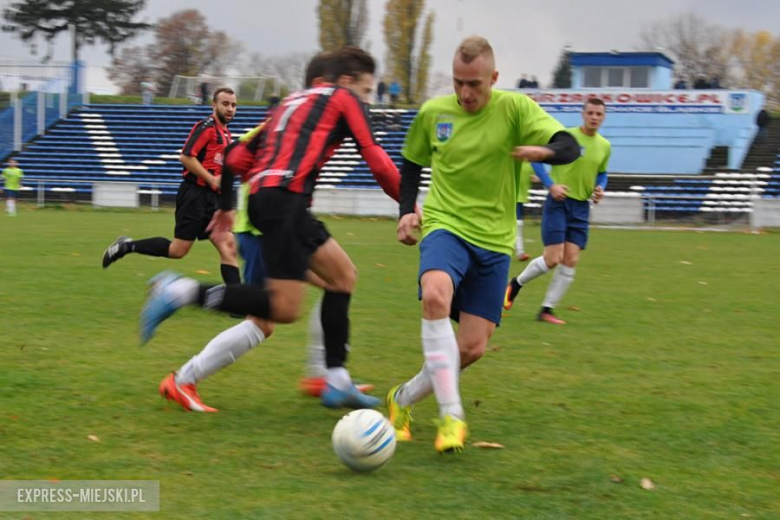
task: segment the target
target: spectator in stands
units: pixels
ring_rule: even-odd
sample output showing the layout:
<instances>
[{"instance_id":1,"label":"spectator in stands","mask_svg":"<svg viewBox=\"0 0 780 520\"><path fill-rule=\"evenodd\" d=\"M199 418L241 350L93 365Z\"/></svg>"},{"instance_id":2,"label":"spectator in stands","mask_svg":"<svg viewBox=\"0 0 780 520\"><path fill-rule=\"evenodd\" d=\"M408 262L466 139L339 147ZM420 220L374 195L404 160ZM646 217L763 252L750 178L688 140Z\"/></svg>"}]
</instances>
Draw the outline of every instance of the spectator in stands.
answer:
<instances>
[{"instance_id":1,"label":"spectator in stands","mask_svg":"<svg viewBox=\"0 0 780 520\"><path fill-rule=\"evenodd\" d=\"M709 88L712 89L721 89L720 80L717 76L713 77L709 84Z\"/></svg>"},{"instance_id":2,"label":"spectator in stands","mask_svg":"<svg viewBox=\"0 0 780 520\"><path fill-rule=\"evenodd\" d=\"M180 160L183 165L183 178L178 191L176 201L174 240L158 237L136 240L122 235L105 250L102 262L103 269L130 253L175 259L182 259L188 254L196 240L210 239L220 256L222 277L226 284L240 283L240 277L235 242L232 233L212 237L207 227L219 205L219 195L224 151L233 139L227 126L235 115L237 102L234 91L228 87L217 88L213 95L213 113L194 125L181 151Z\"/></svg>"},{"instance_id":3,"label":"spectator in stands","mask_svg":"<svg viewBox=\"0 0 780 520\"><path fill-rule=\"evenodd\" d=\"M688 88L688 86L686 82L683 78L679 78L675 83L674 85L674 89L684 90Z\"/></svg>"},{"instance_id":4,"label":"spectator in stands","mask_svg":"<svg viewBox=\"0 0 780 520\"><path fill-rule=\"evenodd\" d=\"M400 97L401 91L401 87L400 83L396 80L391 82L388 91L392 107L395 107Z\"/></svg>"},{"instance_id":5,"label":"spectator in stands","mask_svg":"<svg viewBox=\"0 0 780 520\"><path fill-rule=\"evenodd\" d=\"M756 119L756 124L758 128L758 132L756 138L756 142L765 142L768 138L768 127L770 120L770 114L766 109L762 108L758 113Z\"/></svg>"},{"instance_id":6,"label":"spectator in stands","mask_svg":"<svg viewBox=\"0 0 780 520\"><path fill-rule=\"evenodd\" d=\"M429 100L421 107L407 134L403 148L400 214L397 230L398 240L407 245L417 244L417 231L422 227L418 281L422 303L421 341L424 364L421 371L407 382L391 389L386 398L397 440L411 440L409 426L412 405L433 393L439 405L440 420L434 446L439 453L463 451L467 430L458 384L460 370L481 358L501 316L501 304L514 246L517 185L515 159L567 163L577 158L580 150L575 140L560 124L524 94L492 89L498 77L493 49L485 38L474 36L461 42L452 60L454 94ZM414 208L423 167L431 167L431 186L424 203L422 220ZM460 321L457 336L449 317Z\"/></svg>"},{"instance_id":7,"label":"spectator in stands","mask_svg":"<svg viewBox=\"0 0 780 520\"><path fill-rule=\"evenodd\" d=\"M208 97L209 89L209 84L203 81L200 85L200 104L205 106L208 102L209 96Z\"/></svg>"},{"instance_id":8,"label":"spectator in stands","mask_svg":"<svg viewBox=\"0 0 780 520\"><path fill-rule=\"evenodd\" d=\"M538 80L536 76L532 76L532 79L529 84L529 88L539 88L539 84Z\"/></svg>"},{"instance_id":9,"label":"spectator in stands","mask_svg":"<svg viewBox=\"0 0 780 520\"><path fill-rule=\"evenodd\" d=\"M699 75L696 80L694 84L694 89L701 90L710 88L710 84L709 83L704 75Z\"/></svg>"},{"instance_id":10,"label":"spectator in stands","mask_svg":"<svg viewBox=\"0 0 780 520\"><path fill-rule=\"evenodd\" d=\"M269 99L269 110L272 110L279 106L281 100L280 96L276 95L272 95Z\"/></svg>"},{"instance_id":11,"label":"spectator in stands","mask_svg":"<svg viewBox=\"0 0 780 520\"><path fill-rule=\"evenodd\" d=\"M531 261L524 271L507 285L504 306L506 310L510 310L519 291L524 285L556 268L538 315L538 321L559 325L566 323L553 314L553 310L562 299L573 281L580 255L587 245L590 206L589 199L597 205L602 198L607 184L607 171L611 150L610 142L598 133L606 115L606 107L601 99L591 98L583 105L581 126L567 129L576 139L582 152L580 158L570 164L553 166L551 178L540 164L534 163L534 171L550 192L543 206L542 227L543 255Z\"/></svg>"},{"instance_id":12,"label":"spectator in stands","mask_svg":"<svg viewBox=\"0 0 780 520\"><path fill-rule=\"evenodd\" d=\"M526 74L523 74L518 82L517 87L521 89L530 87L529 86L529 81Z\"/></svg>"},{"instance_id":13,"label":"spectator in stands","mask_svg":"<svg viewBox=\"0 0 780 520\"><path fill-rule=\"evenodd\" d=\"M153 83L147 78L140 83L141 92L143 105L152 105L155 89Z\"/></svg>"},{"instance_id":14,"label":"spectator in stands","mask_svg":"<svg viewBox=\"0 0 780 520\"><path fill-rule=\"evenodd\" d=\"M377 97L377 102L379 105L383 105L384 101L384 96L386 92L387 88L387 86L385 82L384 81L380 81L377 86L377 91L376 99Z\"/></svg>"},{"instance_id":15,"label":"spectator in stands","mask_svg":"<svg viewBox=\"0 0 780 520\"><path fill-rule=\"evenodd\" d=\"M8 167L2 171L2 176L4 179L4 192L6 200L6 211L9 216L16 216L16 201L18 194L18 192L21 188L21 180L24 176L23 172L18 166L16 159L11 159L8 163Z\"/></svg>"}]
</instances>

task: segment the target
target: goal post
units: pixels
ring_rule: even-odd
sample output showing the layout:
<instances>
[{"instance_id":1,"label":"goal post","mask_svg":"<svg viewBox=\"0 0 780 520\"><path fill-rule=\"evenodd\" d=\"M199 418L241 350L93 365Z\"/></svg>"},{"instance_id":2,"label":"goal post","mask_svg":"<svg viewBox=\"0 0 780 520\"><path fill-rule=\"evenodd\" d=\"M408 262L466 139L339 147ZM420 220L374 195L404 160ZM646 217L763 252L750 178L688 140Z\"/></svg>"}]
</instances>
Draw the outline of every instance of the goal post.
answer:
<instances>
[{"instance_id":1,"label":"goal post","mask_svg":"<svg viewBox=\"0 0 780 520\"><path fill-rule=\"evenodd\" d=\"M271 75L251 76L193 76L175 75L169 91L169 98L189 99L194 103L201 103L204 84L207 94L206 99L210 99L216 89L223 87L229 87L235 91L238 101L261 101L267 96L280 96L282 85L280 78Z\"/></svg>"}]
</instances>

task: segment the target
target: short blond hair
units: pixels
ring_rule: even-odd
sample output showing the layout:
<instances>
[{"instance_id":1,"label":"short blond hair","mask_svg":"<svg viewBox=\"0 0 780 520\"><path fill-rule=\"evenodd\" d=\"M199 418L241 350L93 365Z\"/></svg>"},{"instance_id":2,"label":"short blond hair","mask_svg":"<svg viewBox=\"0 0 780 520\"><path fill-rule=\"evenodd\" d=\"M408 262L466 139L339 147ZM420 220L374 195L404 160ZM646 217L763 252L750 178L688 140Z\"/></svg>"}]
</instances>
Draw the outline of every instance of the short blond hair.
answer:
<instances>
[{"instance_id":1,"label":"short blond hair","mask_svg":"<svg viewBox=\"0 0 780 520\"><path fill-rule=\"evenodd\" d=\"M456 56L460 58L464 63L468 64L482 54L490 63L494 63L494 55L492 47L485 37L477 36L472 36L463 40L456 51Z\"/></svg>"}]
</instances>

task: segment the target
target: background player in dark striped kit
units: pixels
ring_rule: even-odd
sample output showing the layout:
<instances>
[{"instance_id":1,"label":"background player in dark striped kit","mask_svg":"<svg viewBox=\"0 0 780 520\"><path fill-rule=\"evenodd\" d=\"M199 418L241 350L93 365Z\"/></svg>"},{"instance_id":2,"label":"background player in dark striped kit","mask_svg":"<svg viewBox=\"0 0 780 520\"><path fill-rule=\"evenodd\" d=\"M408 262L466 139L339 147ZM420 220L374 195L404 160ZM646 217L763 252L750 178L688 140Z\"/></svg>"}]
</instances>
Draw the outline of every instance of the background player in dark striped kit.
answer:
<instances>
[{"instance_id":1,"label":"background player in dark striped kit","mask_svg":"<svg viewBox=\"0 0 780 520\"><path fill-rule=\"evenodd\" d=\"M222 172L225 148L231 143L232 137L227 126L235 115L237 103L235 94L232 89L224 87L216 90L213 97L213 114L194 125L181 151L180 160L184 166L183 177L177 195L176 202L174 240L158 237L136 240L121 236L104 251L102 266L106 268L129 253L137 253L152 256L180 259L187 255L195 241L209 238L219 253L223 280L227 283L240 283L235 240L232 234L222 234L212 237L206 229L219 205L220 176Z\"/></svg>"}]
</instances>

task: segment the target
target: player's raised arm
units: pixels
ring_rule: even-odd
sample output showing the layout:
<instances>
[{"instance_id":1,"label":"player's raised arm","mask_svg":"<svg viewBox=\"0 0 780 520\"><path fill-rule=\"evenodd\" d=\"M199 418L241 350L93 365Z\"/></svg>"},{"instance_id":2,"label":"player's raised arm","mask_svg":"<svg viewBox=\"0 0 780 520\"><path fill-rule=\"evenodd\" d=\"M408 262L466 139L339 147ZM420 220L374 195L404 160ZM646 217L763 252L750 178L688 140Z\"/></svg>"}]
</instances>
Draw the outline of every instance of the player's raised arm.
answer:
<instances>
[{"instance_id":1,"label":"player's raised arm","mask_svg":"<svg viewBox=\"0 0 780 520\"><path fill-rule=\"evenodd\" d=\"M376 143L370 124L367 107L359 101L355 95L344 91L342 98L342 114L362 156L368 165L371 172L385 193L395 200L399 201L400 186L401 180L398 170L395 164L382 147Z\"/></svg>"}]
</instances>

